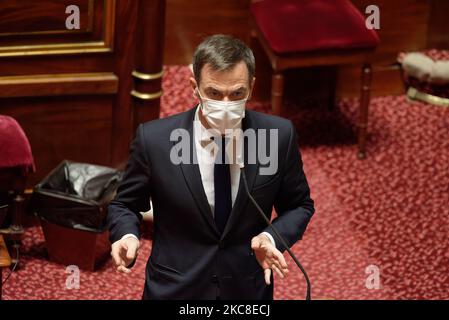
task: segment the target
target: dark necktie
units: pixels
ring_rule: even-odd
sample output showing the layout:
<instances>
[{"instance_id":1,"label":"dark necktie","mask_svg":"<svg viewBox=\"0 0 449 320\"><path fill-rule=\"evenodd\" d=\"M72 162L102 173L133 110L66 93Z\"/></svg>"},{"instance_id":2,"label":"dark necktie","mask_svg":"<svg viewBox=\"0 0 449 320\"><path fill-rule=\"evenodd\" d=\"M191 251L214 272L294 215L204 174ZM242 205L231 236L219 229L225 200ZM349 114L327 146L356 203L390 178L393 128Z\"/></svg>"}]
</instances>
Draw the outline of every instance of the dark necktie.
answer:
<instances>
[{"instance_id":1,"label":"dark necktie","mask_svg":"<svg viewBox=\"0 0 449 320\"><path fill-rule=\"evenodd\" d=\"M217 139L218 150L214 167L214 185L215 201L214 218L217 226L220 232L223 232L231 211L232 207L230 167L228 161L224 161L227 159L225 149L226 142L223 136L221 140Z\"/></svg>"}]
</instances>

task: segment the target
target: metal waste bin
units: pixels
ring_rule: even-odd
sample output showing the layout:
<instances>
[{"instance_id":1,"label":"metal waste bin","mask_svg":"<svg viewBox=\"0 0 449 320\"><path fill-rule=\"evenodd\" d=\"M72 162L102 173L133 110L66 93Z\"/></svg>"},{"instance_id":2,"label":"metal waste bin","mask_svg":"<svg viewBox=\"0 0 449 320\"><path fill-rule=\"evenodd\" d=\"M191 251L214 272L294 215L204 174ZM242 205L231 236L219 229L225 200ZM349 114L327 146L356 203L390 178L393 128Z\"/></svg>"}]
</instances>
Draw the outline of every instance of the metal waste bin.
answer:
<instances>
[{"instance_id":1,"label":"metal waste bin","mask_svg":"<svg viewBox=\"0 0 449 320\"><path fill-rule=\"evenodd\" d=\"M112 168L92 164L73 162L65 160L61 163L35 187L31 201L31 208L40 219L50 260L67 265L77 265L80 269L94 270L103 260L109 256L110 246L106 224L107 206L114 197L122 176L121 172Z\"/></svg>"}]
</instances>

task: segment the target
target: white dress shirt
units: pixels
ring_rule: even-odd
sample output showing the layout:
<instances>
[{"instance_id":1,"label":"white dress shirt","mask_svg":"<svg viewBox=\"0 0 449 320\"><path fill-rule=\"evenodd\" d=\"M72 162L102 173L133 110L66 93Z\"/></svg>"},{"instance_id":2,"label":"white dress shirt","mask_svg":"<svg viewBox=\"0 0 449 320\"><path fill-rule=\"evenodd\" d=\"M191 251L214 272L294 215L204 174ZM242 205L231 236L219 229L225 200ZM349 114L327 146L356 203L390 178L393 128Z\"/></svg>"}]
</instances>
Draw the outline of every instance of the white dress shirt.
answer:
<instances>
[{"instance_id":1,"label":"white dress shirt","mask_svg":"<svg viewBox=\"0 0 449 320\"><path fill-rule=\"evenodd\" d=\"M214 168L216 153L219 147L215 144L214 139L220 139L221 135L206 129L200 121L199 116L199 112L200 108L198 107L195 113L193 132L195 147L199 169L204 190L209 204L211 208L212 214L214 214L215 203L214 180ZM238 192L240 177L240 168L236 161L230 159L229 163L231 179L231 190L232 206L234 206L235 200ZM230 143L227 143L226 150L230 149ZM240 129L241 125L240 123L240 127L235 129Z\"/></svg>"},{"instance_id":2,"label":"white dress shirt","mask_svg":"<svg viewBox=\"0 0 449 320\"><path fill-rule=\"evenodd\" d=\"M220 138L220 134L215 133L211 130L207 130L200 121L199 116L200 107L198 106L195 113L193 128L193 137L199 169L204 190L209 204L211 208L212 214L214 214L215 195L214 188L214 170L215 154L214 150L219 150L212 138ZM240 179L240 168L237 162L230 159L231 190L232 204L233 207L238 192ZM269 238L273 245L275 245L275 241L270 233L266 232L261 233L265 235ZM127 234L122 237L122 239L129 237L137 237L132 234ZM229 142L226 147L227 150L233 146ZM240 154L241 150L234 149L236 154ZM235 147L242 146L242 144L235 143ZM241 122L238 128L235 129L241 129Z\"/></svg>"}]
</instances>

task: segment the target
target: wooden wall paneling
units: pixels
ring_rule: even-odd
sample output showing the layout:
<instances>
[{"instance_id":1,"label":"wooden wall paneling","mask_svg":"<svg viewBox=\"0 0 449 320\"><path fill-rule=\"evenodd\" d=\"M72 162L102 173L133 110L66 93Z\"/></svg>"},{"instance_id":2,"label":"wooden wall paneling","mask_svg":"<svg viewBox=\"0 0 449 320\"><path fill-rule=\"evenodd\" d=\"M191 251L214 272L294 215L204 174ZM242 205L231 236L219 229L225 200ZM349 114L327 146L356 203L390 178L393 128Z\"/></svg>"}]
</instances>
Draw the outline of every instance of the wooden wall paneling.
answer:
<instances>
[{"instance_id":1,"label":"wooden wall paneling","mask_svg":"<svg viewBox=\"0 0 449 320\"><path fill-rule=\"evenodd\" d=\"M445 49L449 49L449 23L448 19L449 9L449 1L445 0L432 0L431 5L430 14L428 23L429 25L427 37L427 47L430 48Z\"/></svg>"},{"instance_id":2,"label":"wooden wall paneling","mask_svg":"<svg viewBox=\"0 0 449 320\"><path fill-rule=\"evenodd\" d=\"M367 5L377 4L380 9L381 28L378 32L382 41L374 56L373 95L385 94L389 92L382 80L399 71L395 65L397 55L399 51L419 50L427 47L430 39L443 39L433 41L436 43L441 42L445 44L449 43L446 19L448 0L375 0L351 0L364 15ZM210 1L206 0L191 1L183 0L167 0L166 37L164 59L164 64L179 64L186 65L190 63L195 46L207 35L215 33L225 33L233 35L245 40L249 40L249 30L247 21L248 9L251 0ZM341 97L349 97L358 96L358 90L352 89L360 83L360 72L358 67L349 68L345 67L339 70L338 82L344 81L342 85L339 84L337 95ZM257 58L255 98L265 100L269 97L266 89L270 87L271 75L265 65L266 61L257 49L255 49ZM391 85L391 95L402 91L402 83L395 80ZM294 88L288 91L302 93ZM251 44L253 49L258 47ZM376 76L376 72L383 75ZM301 73L301 69L296 72Z\"/></svg>"},{"instance_id":3,"label":"wooden wall paneling","mask_svg":"<svg viewBox=\"0 0 449 320\"><path fill-rule=\"evenodd\" d=\"M3 1L0 5L0 17L14 17L15 23L9 22L2 27L24 25L27 29L3 32L0 37L0 112L13 117L22 125L30 141L38 172L27 181L29 186L34 185L63 159L68 159L110 165L110 141L112 100L118 85L117 77L111 72L100 72L111 68L106 64L96 73L82 67L82 55L91 52L111 52L112 38L114 30L111 18L115 8L115 1L96 1L96 12L101 13L93 15L97 20L93 24L90 16L87 24L87 31L83 29L86 25L81 24L82 32L62 30L65 24L59 24L61 30L43 30L38 28L46 28L45 21L60 21L66 17L65 7L54 1L33 2ZM81 21L85 20L83 14L83 3L94 4L93 0L76 2L81 8ZM90 60L93 64L99 60L98 56ZM64 72L66 68L72 68L71 73ZM98 99L97 95L109 95ZM82 95L77 98L72 94ZM45 5L49 6L47 11Z\"/></svg>"},{"instance_id":4,"label":"wooden wall paneling","mask_svg":"<svg viewBox=\"0 0 449 320\"><path fill-rule=\"evenodd\" d=\"M133 85L132 80L132 73L135 62L135 56L136 34L138 5L140 1L145 1L147 0L131 1L120 0L120 10L117 11L116 18L116 34L114 50L115 54L114 71L120 79L120 83L118 91L114 101L111 132L111 164L116 167L124 167L128 154L130 142L133 138L132 125L132 99L130 94Z\"/></svg>"},{"instance_id":5,"label":"wooden wall paneling","mask_svg":"<svg viewBox=\"0 0 449 320\"><path fill-rule=\"evenodd\" d=\"M117 92L118 82L117 76L112 73L92 73L66 74L56 74L29 76L14 76L0 77L0 98L19 97L59 96L66 95L79 95L94 94L98 95L105 94L114 94Z\"/></svg>"},{"instance_id":6,"label":"wooden wall paneling","mask_svg":"<svg viewBox=\"0 0 449 320\"><path fill-rule=\"evenodd\" d=\"M364 15L365 13L365 8L373 3L378 6L380 10L380 28L378 32L381 42L373 58L375 63L388 64L396 61L397 53L404 50L418 50L426 48L427 40L428 24L430 13L430 4L433 0L398 0L394 1L386 0L378 0L374 1L368 0L351 0Z\"/></svg>"},{"instance_id":7,"label":"wooden wall paneling","mask_svg":"<svg viewBox=\"0 0 449 320\"><path fill-rule=\"evenodd\" d=\"M389 65L375 65L373 68L373 76L371 88L372 96L399 95L404 94L405 90L400 71L399 65L395 64ZM360 93L360 80L358 83L356 79L360 79L360 70L361 69L349 66L347 67L341 67L338 69L337 84L337 100L345 98L357 98Z\"/></svg>"},{"instance_id":8,"label":"wooden wall paneling","mask_svg":"<svg viewBox=\"0 0 449 320\"><path fill-rule=\"evenodd\" d=\"M252 96L252 100L263 101L269 101L271 98L271 77L272 71L270 62L263 49L256 37L250 37L249 45L252 50L256 60L256 64L255 77L256 78Z\"/></svg>"},{"instance_id":9,"label":"wooden wall paneling","mask_svg":"<svg viewBox=\"0 0 449 320\"><path fill-rule=\"evenodd\" d=\"M410 51L423 49L427 47L428 20L430 16L430 1L412 0L400 0L396 1L378 0L374 2L367 0L353 0L353 2L364 15L365 9L368 5L375 4L380 8L380 30L377 31L381 40L380 44L372 58L373 62L372 96L378 96L388 94L404 94L404 89L400 75L400 71L397 65L397 56L400 51ZM346 98L355 98L359 96L360 88L360 68L356 66L341 66L338 68L337 85L337 99ZM302 89L298 87L296 91L289 87L290 98L294 98L291 94L302 94ZM325 95L328 89L324 84L317 96L318 97ZM295 84L287 81L287 86L294 86ZM301 70L297 70L296 73L301 73ZM310 92L303 92L307 95ZM384 80L389 78L389 82Z\"/></svg>"},{"instance_id":10,"label":"wooden wall paneling","mask_svg":"<svg viewBox=\"0 0 449 320\"><path fill-rule=\"evenodd\" d=\"M250 0L197 0L193 1L187 0L167 0L166 31L164 57L164 64L186 65L191 63L193 53L195 48L206 36L218 33L229 34L245 40L249 40L249 31L247 25Z\"/></svg>"},{"instance_id":11,"label":"wooden wall paneling","mask_svg":"<svg viewBox=\"0 0 449 320\"><path fill-rule=\"evenodd\" d=\"M21 38L29 36L27 43L34 36L40 36L34 38L42 41L41 36L61 34L72 36L81 33L85 34L92 33L94 22L94 13L102 3L94 0L76 0L72 1L62 0L58 1L50 0L42 0L38 1L32 0L23 0L19 1L6 1L2 6L2 10L0 14L0 37L3 38L7 36L20 36ZM60 14L65 12L68 5L75 5L79 8L80 14L80 30L68 31L65 27L66 14Z\"/></svg>"},{"instance_id":12,"label":"wooden wall paneling","mask_svg":"<svg viewBox=\"0 0 449 320\"><path fill-rule=\"evenodd\" d=\"M397 56L400 51L413 51L425 49L427 46L427 36L429 27L428 22L432 15L431 6L435 0L400 0L396 1L378 0L374 3L368 0L353 0L353 2L363 14L367 5L375 4L380 8L380 30L377 31L381 40L381 42L373 58L373 69L372 96L404 94L404 88L400 74L400 70L397 64ZM360 79L360 73L359 68L353 67L340 67L338 75L338 98L357 97L359 93Z\"/></svg>"},{"instance_id":13,"label":"wooden wall paneling","mask_svg":"<svg viewBox=\"0 0 449 320\"><path fill-rule=\"evenodd\" d=\"M138 1L120 0L59 0L25 1L5 0L0 3L0 48L0 113L12 116L21 124L30 141L38 172L29 180L29 186L39 181L63 159L113 166L127 158L132 131L131 105L132 73L134 60L135 32ZM81 30L65 30L65 6L69 4L79 5L81 13Z\"/></svg>"},{"instance_id":14,"label":"wooden wall paneling","mask_svg":"<svg viewBox=\"0 0 449 320\"><path fill-rule=\"evenodd\" d=\"M146 1L140 1L139 6L138 25L137 32L136 59L135 68L132 73L134 80L134 88L131 93L133 97L133 130L135 130L140 123L159 117L160 109L160 98L163 93L161 89L163 72L163 56L164 36L165 14L165 0L155 0L150 2Z\"/></svg>"},{"instance_id":15,"label":"wooden wall paneling","mask_svg":"<svg viewBox=\"0 0 449 320\"><path fill-rule=\"evenodd\" d=\"M33 76L45 74L65 74L87 72L94 73L109 72L114 71L112 66L115 64L115 56L112 54L106 54L102 53L100 56L94 53L87 54L57 55L51 55L47 56L43 55L34 56L12 57L0 57L0 76L17 76L26 75Z\"/></svg>"},{"instance_id":16,"label":"wooden wall paneling","mask_svg":"<svg viewBox=\"0 0 449 320\"><path fill-rule=\"evenodd\" d=\"M22 125L31 145L36 164L37 172L31 176L27 182L28 186L33 186L38 182L64 159L106 165L110 165L110 159L112 142L110 133L112 128L111 120L114 95L100 96L92 95L88 97L84 96L31 97L23 98L11 98L1 99L0 113L15 118Z\"/></svg>"},{"instance_id":17,"label":"wooden wall paneling","mask_svg":"<svg viewBox=\"0 0 449 320\"><path fill-rule=\"evenodd\" d=\"M112 52L114 35L114 25L116 0L95 0L79 0L74 3L70 3L66 1L46 0L42 2L27 0L19 4L15 1L4 0L0 5L0 20L4 20L3 33L0 32L0 57L59 54L77 54L107 52ZM75 4L80 7L81 20L93 21L89 29L84 22L84 29L76 30L65 30L65 20L68 15L65 12L65 7L70 4ZM57 20L59 28L55 30L41 30L46 21ZM16 25L27 25L26 29L21 31L13 30L8 32L6 28ZM87 13L82 11L81 8L87 8ZM47 7L51 9L48 12Z\"/></svg>"}]
</instances>

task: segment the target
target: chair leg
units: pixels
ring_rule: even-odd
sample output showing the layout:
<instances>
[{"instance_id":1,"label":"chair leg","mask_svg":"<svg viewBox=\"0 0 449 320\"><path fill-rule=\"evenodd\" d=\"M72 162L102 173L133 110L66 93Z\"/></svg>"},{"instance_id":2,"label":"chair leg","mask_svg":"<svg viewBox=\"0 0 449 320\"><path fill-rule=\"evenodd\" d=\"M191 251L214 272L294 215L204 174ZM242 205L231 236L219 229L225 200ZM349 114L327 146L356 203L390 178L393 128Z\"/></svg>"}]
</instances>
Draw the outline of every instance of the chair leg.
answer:
<instances>
[{"instance_id":1,"label":"chair leg","mask_svg":"<svg viewBox=\"0 0 449 320\"><path fill-rule=\"evenodd\" d=\"M280 115L282 110L282 103L284 84L284 77L282 73L274 73L272 76L272 87L271 96L272 110L273 114L278 115Z\"/></svg>"},{"instance_id":2,"label":"chair leg","mask_svg":"<svg viewBox=\"0 0 449 320\"><path fill-rule=\"evenodd\" d=\"M11 259L13 263L18 263L18 250L20 250L21 242L24 231L22 224L22 219L25 208L24 207L24 203L25 199L23 195L23 190L15 191L15 193L11 207L12 213L12 221L10 226L8 229L8 236L7 234L8 240L14 241L12 246L13 250L11 254Z\"/></svg>"},{"instance_id":3,"label":"chair leg","mask_svg":"<svg viewBox=\"0 0 449 320\"><path fill-rule=\"evenodd\" d=\"M19 235L23 233L22 221L22 217L25 209L24 207L24 203L25 199L23 195L23 190L19 191L17 191L13 200L12 210L13 212L11 227L11 231L15 234L19 234Z\"/></svg>"},{"instance_id":4,"label":"chair leg","mask_svg":"<svg viewBox=\"0 0 449 320\"><path fill-rule=\"evenodd\" d=\"M358 132L358 158L362 159L366 157L366 144L367 132L368 118L370 99L370 95L372 75L372 69L370 64L366 64L362 66L361 87L361 92L359 108Z\"/></svg>"}]
</instances>

